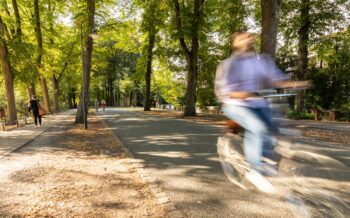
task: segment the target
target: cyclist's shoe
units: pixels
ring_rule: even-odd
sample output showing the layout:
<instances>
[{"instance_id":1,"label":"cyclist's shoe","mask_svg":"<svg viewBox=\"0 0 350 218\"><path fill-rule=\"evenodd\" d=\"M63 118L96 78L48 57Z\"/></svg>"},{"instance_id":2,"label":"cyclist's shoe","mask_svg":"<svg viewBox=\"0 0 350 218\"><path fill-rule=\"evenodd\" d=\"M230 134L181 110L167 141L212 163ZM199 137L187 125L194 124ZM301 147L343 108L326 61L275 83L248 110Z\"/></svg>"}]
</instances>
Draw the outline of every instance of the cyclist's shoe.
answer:
<instances>
[{"instance_id":1,"label":"cyclist's shoe","mask_svg":"<svg viewBox=\"0 0 350 218\"><path fill-rule=\"evenodd\" d=\"M263 176L257 171L255 170L251 170L245 174L245 178L260 191L265 193L269 193L271 194L276 192L276 190L274 186Z\"/></svg>"}]
</instances>

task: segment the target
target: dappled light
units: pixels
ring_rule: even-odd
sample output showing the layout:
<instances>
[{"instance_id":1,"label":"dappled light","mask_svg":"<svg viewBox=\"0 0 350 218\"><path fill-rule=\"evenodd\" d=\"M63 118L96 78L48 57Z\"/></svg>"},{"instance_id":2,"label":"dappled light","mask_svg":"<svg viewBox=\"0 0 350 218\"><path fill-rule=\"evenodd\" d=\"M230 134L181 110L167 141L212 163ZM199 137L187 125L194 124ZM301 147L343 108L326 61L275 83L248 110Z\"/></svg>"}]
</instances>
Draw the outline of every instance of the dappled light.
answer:
<instances>
[{"instance_id":1,"label":"dappled light","mask_svg":"<svg viewBox=\"0 0 350 218\"><path fill-rule=\"evenodd\" d=\"M212 217L300 217L304 218L323 217L346 218L350 212L350 29L350 0L206 0L2 0L0 8L0 217L169 217L173 218Z\"/></svg>"}]
</instances>

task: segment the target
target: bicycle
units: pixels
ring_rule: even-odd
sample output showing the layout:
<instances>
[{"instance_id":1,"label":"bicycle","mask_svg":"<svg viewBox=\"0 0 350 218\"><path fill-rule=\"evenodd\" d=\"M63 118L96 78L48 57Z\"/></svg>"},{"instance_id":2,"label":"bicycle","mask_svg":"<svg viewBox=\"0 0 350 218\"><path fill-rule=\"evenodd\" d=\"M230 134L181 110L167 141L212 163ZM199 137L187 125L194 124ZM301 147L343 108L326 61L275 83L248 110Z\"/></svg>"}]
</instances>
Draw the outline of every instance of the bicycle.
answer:
<instances>
[{"instance_id":1,"label":"bicycle","mask_svg":"<svg viewBox=\"0 0 350 218\"><path fill-rule=\"evenodd\" d=\"M328 217L330 213L337 217L341 217L345 213L340 211L346 211L350 212L350 206L339 198L325 193L322 189L305 188L301 178L303 178L302 172L298 177L293 175L297 170L296 166L300 165L305 166L310 165L317 167L319 158L326 159L330 157L309 152L297 147L293 139L290 135L295 135L298 133L287 129L280 128L280 133L276 134L277 144L274 149L273 158L269 157L263 157L261 161L269 167L265 168L264 174L252 168L245 158L243 148L243 136L242 131L234 131L226 133L218 138L217 145L217 150L224 174L230 182L234 184L238 187L245 190L255 189L270 194L274 194L278 193L284 195L286 200L296 206L295 213L302 217L308 217L309 213L305 205L311 203L319 207L327 208L327 212L323 213ZM296 96L298 93L287 93L283 94L273 93L263 93L264 98L275 99L274 103L269 106L280 107L277 105L286 103L289 97ZM288 175L291 181L289 184L285 183L282 185L287 187L288 191L279 189L276 178L284 178ZM251 182L247 176L253 174L259 179L260 186Z\"/></svg>"}]
</instances>

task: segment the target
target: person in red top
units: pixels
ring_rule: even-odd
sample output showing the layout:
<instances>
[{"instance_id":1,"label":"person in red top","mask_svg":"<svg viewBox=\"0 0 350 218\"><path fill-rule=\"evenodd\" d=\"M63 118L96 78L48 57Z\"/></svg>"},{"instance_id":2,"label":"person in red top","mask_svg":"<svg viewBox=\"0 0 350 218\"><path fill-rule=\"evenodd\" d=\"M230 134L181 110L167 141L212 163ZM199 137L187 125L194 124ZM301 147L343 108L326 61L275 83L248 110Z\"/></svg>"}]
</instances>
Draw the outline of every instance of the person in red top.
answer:
<instances>
[{"instance_id":1,"label":"person in red top","mask_svg":"<svg viewBox=\"0 0 350 218\"><path fill-rule=\"evenodd\" d=\"M101 101L101 104L102 106L104 112L106 107L106 102L103 98Z\"/></svg>"}]
</instances>

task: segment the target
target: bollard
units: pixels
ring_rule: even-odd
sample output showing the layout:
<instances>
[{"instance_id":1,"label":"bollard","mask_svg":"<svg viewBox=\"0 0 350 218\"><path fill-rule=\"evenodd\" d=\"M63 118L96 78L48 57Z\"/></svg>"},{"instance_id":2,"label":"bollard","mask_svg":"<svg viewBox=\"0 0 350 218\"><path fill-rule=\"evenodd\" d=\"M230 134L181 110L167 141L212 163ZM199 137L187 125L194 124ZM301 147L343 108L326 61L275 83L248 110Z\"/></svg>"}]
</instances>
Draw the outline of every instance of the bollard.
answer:
<instances>
[{"instance_id":1,"label":"bollard","mask_svg":"<svg viewBox=\"0 0 350 218\"><path fill-rule=\"evenodd\" d=\"M1 130L4 131L5 131L5 125L2 121L1 126Z\"/></svg>"}]
</instances>

